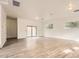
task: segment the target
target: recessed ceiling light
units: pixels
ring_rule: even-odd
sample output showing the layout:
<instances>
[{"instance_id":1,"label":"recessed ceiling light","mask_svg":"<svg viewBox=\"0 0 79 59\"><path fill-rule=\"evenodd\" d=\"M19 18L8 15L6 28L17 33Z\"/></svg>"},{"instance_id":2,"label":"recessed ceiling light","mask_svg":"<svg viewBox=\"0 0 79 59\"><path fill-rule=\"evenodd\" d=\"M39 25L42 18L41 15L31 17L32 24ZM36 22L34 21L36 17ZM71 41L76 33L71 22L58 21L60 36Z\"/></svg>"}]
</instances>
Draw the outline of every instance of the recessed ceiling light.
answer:
<instances>
[{"instance_id":1,"label":"recessed ceiling light","mask_svg":"<svg viewBox=\"0 0 79 59\"><path fill-rule=\"evenodd\" d=\"M39 20L39 17L35 17L36 20Z\"/></svg>"}]
</instances>

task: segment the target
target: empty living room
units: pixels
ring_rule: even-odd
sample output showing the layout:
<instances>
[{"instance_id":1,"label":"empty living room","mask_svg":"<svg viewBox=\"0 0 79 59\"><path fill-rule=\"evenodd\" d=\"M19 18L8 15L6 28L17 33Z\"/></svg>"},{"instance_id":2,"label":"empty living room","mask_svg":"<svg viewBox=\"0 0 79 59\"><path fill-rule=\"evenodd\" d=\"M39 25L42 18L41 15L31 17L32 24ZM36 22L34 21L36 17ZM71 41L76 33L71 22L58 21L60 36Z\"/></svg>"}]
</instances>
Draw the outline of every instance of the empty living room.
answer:
<instances>
[{"instance_id":1,"label":"empty living room","mask_svg":"<svg viewBox=\"0 0 79 59\"><path fill-rule=\"evenodd\" d=\"M0 58L37 58L35 59L40 58L79 58L79 0L0 0Z\"/></svg>"}]
</instances>

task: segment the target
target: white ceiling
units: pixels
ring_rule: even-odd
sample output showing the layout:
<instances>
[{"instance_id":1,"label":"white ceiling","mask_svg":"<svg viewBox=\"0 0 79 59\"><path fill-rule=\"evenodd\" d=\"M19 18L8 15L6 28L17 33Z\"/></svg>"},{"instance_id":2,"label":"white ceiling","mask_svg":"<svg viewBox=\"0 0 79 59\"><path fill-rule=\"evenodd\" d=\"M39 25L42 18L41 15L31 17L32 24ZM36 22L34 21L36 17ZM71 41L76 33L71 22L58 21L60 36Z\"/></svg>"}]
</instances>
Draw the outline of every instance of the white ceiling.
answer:
<instances>
[{"instance_id":1,"label":"white ceiling","mask_svg":"<svg viewBox=\"0 0 79 59\"><path fill-rule=\"evenodd\" d=\"M6 11L8 16L16 17L20 17L29 19L42 18L43 16L44 19L48 19L52 17L54 18L59 17L70 17L68 16L72 15L70 11L68 9L69 0L18 0L21 4L21 6L20 7L16 7L12 5L12 0L9 0L9 4L8 5L4 5ZM73 9L79 9L79 0L71 0L74 7Z\"/></svg>"}]
</instances>

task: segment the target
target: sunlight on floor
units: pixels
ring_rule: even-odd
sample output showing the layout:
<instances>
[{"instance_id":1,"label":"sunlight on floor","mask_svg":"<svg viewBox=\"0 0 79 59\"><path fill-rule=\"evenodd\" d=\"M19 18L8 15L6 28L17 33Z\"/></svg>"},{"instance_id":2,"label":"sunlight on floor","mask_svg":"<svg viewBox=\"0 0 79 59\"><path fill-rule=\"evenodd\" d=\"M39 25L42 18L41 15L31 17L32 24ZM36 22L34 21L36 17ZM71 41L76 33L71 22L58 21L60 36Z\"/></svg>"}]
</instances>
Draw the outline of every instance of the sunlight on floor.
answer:
<instances>
[{"instance_id":1,"label":"sunlight on floor","mask_svg":"<svg viewBox=\"0 0 79 59\"><path fill-rule=\"evenodd\" d=\"M26 39L27 43L26 42L27 49L30 49L28 50L33 49L36 47L37 43L37 41L39 37L30 37Z\"/></svg>"},{"instance_id":2,"label":"sunlight on floor","mask_svg":"<svg viewBox=\"0 0 79 59\"><path fill-rule=\"evenodd\" d=\"M63 52L67 54L70 53L74 52L70 49L65 49Z\"/></svg>"}]
</instances>

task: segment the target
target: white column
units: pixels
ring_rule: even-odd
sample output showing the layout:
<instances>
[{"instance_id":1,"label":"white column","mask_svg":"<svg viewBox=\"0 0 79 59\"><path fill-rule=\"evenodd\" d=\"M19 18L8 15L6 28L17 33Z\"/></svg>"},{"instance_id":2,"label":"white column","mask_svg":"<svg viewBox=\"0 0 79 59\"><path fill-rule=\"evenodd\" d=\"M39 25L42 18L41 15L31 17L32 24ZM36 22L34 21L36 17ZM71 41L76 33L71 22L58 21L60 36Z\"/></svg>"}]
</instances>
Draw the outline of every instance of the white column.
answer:
<instances>
[{"instance_id":1,"label":"white column","mask_svg":"<svg viewBox=\"0 0 79 59\"><path fill-rule=\"evenodd\" d=\"M0 48L2 48L6 41L6 15L3 7L0 3Z\"/></svg>"}]
</instances>

